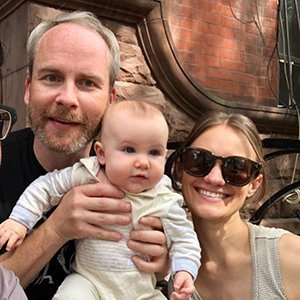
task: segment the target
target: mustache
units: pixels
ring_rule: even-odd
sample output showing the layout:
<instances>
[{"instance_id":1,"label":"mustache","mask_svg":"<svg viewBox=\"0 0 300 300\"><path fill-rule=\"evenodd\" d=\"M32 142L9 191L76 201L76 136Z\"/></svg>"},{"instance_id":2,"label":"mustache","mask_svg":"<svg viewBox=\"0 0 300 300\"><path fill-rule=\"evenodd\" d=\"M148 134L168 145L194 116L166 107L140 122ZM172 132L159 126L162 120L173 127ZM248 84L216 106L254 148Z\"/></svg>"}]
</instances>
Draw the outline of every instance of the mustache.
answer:
<instances>
[{"instance_id":1,"label":"mustache","mask_svg":"<svg viewBox=\"0 0 300 300\"><path fill-rule=\"evenodd\" d=\"M67 122L74 123L83 124L83 125L87 124L87 117L83 114L81 114L70 109L65 107L56 107L54 108L46 108L43 113L44 117L51 119L58 120L62 120Z\"/></svg>"}]
</instances>

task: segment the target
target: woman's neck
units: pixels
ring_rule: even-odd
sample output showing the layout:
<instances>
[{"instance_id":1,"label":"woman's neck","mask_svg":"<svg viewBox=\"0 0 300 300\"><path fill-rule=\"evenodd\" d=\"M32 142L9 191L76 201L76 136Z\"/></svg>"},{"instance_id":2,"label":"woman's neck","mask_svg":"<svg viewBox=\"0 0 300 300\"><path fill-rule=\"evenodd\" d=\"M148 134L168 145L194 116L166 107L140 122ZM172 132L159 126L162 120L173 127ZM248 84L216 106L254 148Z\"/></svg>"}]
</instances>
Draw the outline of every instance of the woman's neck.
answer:
<instances>
[{"instance_id":1,"label":"woman's neck","mask_svg":"<svg viewBox=\"0 0 300 300\"><path fill-rule=\"evenodd\" d=\"M199 241L202 248L202 260L219 259L225 259L227 255L236 251L243 251L247 252L250 251L249 232L247 224L241 220L240 215L232 217L229 221L223 222L219 222L216 220L212 220L194 219L194 224L195 230L198 236Z\"/></svg>"}]
</instances>

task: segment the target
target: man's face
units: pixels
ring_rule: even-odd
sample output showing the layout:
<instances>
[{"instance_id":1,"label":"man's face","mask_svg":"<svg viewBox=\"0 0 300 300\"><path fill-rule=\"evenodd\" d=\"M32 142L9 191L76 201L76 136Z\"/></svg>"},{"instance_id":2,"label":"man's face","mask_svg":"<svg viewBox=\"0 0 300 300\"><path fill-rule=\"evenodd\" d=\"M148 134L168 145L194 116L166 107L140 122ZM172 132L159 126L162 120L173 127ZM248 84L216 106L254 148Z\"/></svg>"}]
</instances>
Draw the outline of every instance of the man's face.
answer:
<instances>
[{"instance_id":1,"label":"man's face","mask_svg":"<svg viewBox=\"0 0 300 300\"><path fill-rule=\"evenodd\" d=\"M50 150L70 154L75 153L83 149L95 138L99 131L101 118L108 103L114 99L114 92L109 89L109 78L110 56L108 48L104 41L96 32L75 24L66 23L57 26L48 31L40 41L37 48L33 66L32 78L26 80L25 102L28 106L28 117L31 126L39 140Z\"/></svg>"}]
</instances>

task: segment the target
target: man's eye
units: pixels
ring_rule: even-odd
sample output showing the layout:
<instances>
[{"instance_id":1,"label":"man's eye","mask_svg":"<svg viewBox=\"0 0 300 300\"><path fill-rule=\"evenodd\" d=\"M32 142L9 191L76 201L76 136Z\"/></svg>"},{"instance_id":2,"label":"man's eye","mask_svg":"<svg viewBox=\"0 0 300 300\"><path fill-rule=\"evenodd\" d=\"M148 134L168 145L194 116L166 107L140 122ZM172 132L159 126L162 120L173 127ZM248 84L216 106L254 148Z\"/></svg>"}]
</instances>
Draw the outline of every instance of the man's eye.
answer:
<instances>
[{"instance_id":1,"label":"man's eye","mask_svg":"<svg viewBox=\"0 0 300 300\"><path fill-rule=\"evenodd\" d=\"M57 76L53 75L47 75L46 78L47 81L52 82L58 82L59 80L59 78Z\"/></svg>"},{"instance_id":2,"label":"man's eye","mask_svg":"<svg viewBox=\"0 0 300 300\"><path fill-rule=\"evenodd\" d=\"M153 156L159 156L160 155L160 151L155 149L154 149L150 151L150 154Z\"/></svg>"},{"instance_id":3,"label":"man's eye","mask_svg":"<svg viewBox=\"0 0 300 300\"><path fill-rule=\"evenodd\" d=\"M95 85L93 81L89 80L82 80L78 83L82 86L89 87L94 87Z\"/></svg>"},{"instance_id":4,"label":"man's eye","mask_svg":"<svg viewBox=\"0 0 300 300\"><path fill-rule=\"evenodd\" d=\"M134 153L135 151L136 150L132 147L125 147L124 150L124 152L130 153Z\"/></svg>"}]
</instances>

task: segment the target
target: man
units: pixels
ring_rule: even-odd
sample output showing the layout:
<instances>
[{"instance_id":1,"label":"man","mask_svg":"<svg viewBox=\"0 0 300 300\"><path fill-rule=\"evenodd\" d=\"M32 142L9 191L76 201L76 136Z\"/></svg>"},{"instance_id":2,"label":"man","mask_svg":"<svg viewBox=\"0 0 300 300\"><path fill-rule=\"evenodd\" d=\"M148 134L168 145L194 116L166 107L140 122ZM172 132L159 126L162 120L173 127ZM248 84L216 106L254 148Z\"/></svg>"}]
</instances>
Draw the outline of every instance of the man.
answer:
<instances>
[{"instance_id":1,"label":"man","mask_svg":"<svg viewBox=\"0 0 300 300\"><path fill-rule=\"evenodd\" d=\"M14 273L5 269L0 266L0 299L24 300L27 298L22 288L19 283L19 279L15 275ZM11 128L16 121L17 117L15 110L7 106L0 104L0 163L1 161L1 143L7 136L11 129Z\"/></svg>"},{"instance_id":2,"label":"man","mask_svg":"<svg viewBox=\"0 0 300 300\"><path fill-rule=\"evenodd\" d=\"M106 107L115 100L114 82L119 68L119 50L115 36L91 14L86 12L75 12L58 16L55 20L43 22L35 28L28 39L27 48L29 60L29 71L25 84L25 102L28 108L28 117L31 127L11 134L3 146L3 164L0 170L0 203L1 221L6 219L19 196L30 183L39 176L51 171L72 165L81 158L89 155L93 140L99 132L101 119ZM123 193L115 188L100 183L77 187L67 193L61 203L47 219L12 253L6 253L0 257L6 267L16 273L24 287L31 283L26 290L29 299L50 299L63 279L67 275L73 252L72 243L65 243L71 240L89 237L118 241L121 237L119 233L105 230L105 225L114 224L125 225L131 222L130 205L122 201ZM141 270L148 272L157 272L166 271L168 267L167 252L165 248L165 235L158 230L133 231L127 247L154 258L149 263L136 256L133 260ZM145 218L145 225L158 229L162 226L157 219Z\"/></svg>"}]
</instances>

